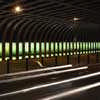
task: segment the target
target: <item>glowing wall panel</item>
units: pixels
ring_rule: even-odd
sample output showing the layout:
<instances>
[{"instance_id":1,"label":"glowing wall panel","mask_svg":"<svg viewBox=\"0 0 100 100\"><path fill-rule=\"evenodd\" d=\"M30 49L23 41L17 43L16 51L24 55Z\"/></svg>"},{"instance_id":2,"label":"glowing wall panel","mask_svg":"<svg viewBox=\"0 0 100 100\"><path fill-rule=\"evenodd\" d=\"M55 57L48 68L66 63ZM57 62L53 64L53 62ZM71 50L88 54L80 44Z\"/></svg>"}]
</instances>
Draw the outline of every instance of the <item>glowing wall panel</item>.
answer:
<instances>
[{"instance_id":1,"label":"glowing wall panel","mask_svg":"<svg viewBox=\"0 0 100 100\"><path fill-rule=\"evenodd\" d=\"M98 50L98 43L96 41L96 50Z\"/></svg>"},{"instance_id":2,"label":"glowing wall panel","mask_svg":"<svg viewBox=\"0 0 100 100\"><path fill-rule=\"evenodd\" d=\"M14 43L16 42L12 43L12 54L15 58L16 54L16 43Z\"/></svg>"},{"instance_id":3,"label":"glowing wall panel","mask_svg":"<svg viewBox=\"0 0 100 100\"><path fill-rule=\"evenodd\" d=\"M2 43L0 43L0 58L2 55Z\"/></svg>"},{"instance_id":4,"label":"glowing wall panel","mask_svg":"<svg viewBox=\"0 0 100 100\"><path fill-rule=\"evenodd\" d=\"M73 44L74 45L74 49L77 49L77 45L75 41Z\"/></svg>"},{"instance_id":5,"label":"glowing wall panel","mask_svg":"<svg viewBox=\"0 0 100 100\"><path fill-rule=\"evenodd\" d=\"M8 57L9 57L10 51L10 46L8 42L6 42L5 45L5 56Z\"/></svg>"},{"instance_id":6,"label":"glowing wall panel","mask_svg":"<svg viewBox=\"0 0 100 100\"><path fill-rule=\"evenodd\" d=\"M66 51L66 42L63 42L63 51Z\"/></svg>"},{"instance_id":7,"label":"glowing wall panel","mask_svg":"<svg viewBox=\"0 0 100 100\"><path fill-rule=\"evenodd\" d=\"M49 42L47 42L46 45L46 53L49 53Z\"/></svg>"},{"instance_id":8,"label":"glowing wall panel","mask_svg":"<svg viewBox=\"0 0 100 100\"><path fill-rule=\"evenodd\" d=\"M40 46L39 42L36 42L36 54L39 54L40 50Z\"/></svg>"},{"instance_id":9,"label":"glowing wall panel","mask_svg":"<svg viewBox=\"0 0 100 100\"><path fill-rule=\"evenodd\" d=\"M32 41L31 46L31 54L34 55L34 43Z\"/></svg>"},{"instance_id":10,"label":"glowing wall panel","mask_svg":"<svg viewBox=\"0 0 100 100\"><path fill-rule=\"evenodd\" d=\"M100 49L100 42L98 42L97 45L98 49Z\"/></svg>"},{"instance_id":11,"label":"glowing wall panel","mask_svg":"<svg viewBox=\"0 0 100 100\"><path fill-rule=\"evenodd\" d=\"M55 51L57 54L58 50L58 44L59 43L55 42Z\"/></svg>"},{"instance_id":12,"label":"glowing wall panel","mask_svg":"<svg viewBox=\"0 0 100 100\"><path fill-rule=\"evenodd\" d=\"M25 42L25 55L28 55L29 51L29 43L27 42Z\"/></svg>"},{"instance_id":13,"label":"glowing wall panel","mask_svg":"<svg viewBox=\"0 0 100 100\"><path fill-rule=\"evenodd\" d=\"M84 51L86 47L85 46L85 42L83 42L83 49Z\"/></svg>"},{"instance_id":14,"label":"glowing wall panel","mask_svg":"<svg viewBox=\"0 0 100 100\"><path fill-rule=\"evenodd\" d=\"M62 52L62 42L59 42L59 52Z\"/></svg>"},{"instance_id":15,"label":"glowing wall panel","mask_svg":"<svg viewBox=\"0 0 100 100\"><path fill-rule=\"evenodd\" d=\"M22 56L23 50L23 46L21 42L19 44L19 56Z\"/></svg>"},{"instance_id":16,"label":"glowing wall panel","mask_svg":"<svg viewBox=\"0 0 100 100\"><path fill-rule=\"evenodd\" d=\"M96 47L96 43L94 43L94 50Z\"/></svg>"},{"instance_id":17,"label":"glowing wall panel","mask_svg":"<svg viewBox=\"0 0 100 100\"><path fill-rule=\"evenodd\" d=\"M68 41L67 43L67 51L69 51L70 50L69 43Z\"/></svg>"},{"instance_id":18,"label":"glowing wall panel","mask_svg":"<svg viewBox=\"0 0 100 100\"><path fill-rule=\"evenodd\" d=\"M79 50L79 42L77 42L77 50Z\"/></svg>"},{"instance_id":19,"label":"glowing wall panel","mask_svg":"<svg viewBox=\"0 0 100 100\"><path fill-rule=\"evenodd\" d=\"M82 42L80 42L80 52L82 49Z\"/></svg>"},{"instance_id":20,"label":"glowing wall panel","mask_svg":"<svg viewBox=\"0 0 100 100\"><path fill-rule=\"evenodd\" d=\"M45 46L43 41L41 44L41 53L44 53L45 51Z\"/></svg>"},{"instance_id":21,"label":"glowing wall panel","mask_svg":"<svg viewBox=\"0 0 100 100\"><path fill-rule=\"evenodd\" d=\"M51 42L51 52L54 53L54 44L55 43Z\"/></svg>"},{"instance_id":22,"label":"glowing wall panel","mask_svg":"<svg viewBox=\"0 0 100 100\"><path fill-rule=\"evenodd\" d=\"M89 51L91 49L91 45L89 41L88 46Z\"/></svg>"},{"instance_id":23,"label":"glowing wall panel","mask_svg":"<svg viewBox=\"0 0 100 100\"><path fill-rule=\"evenodd\" d=\"M93 48L94 45L91 41L91 50L93 50L94 46Z\"/></svg>"},{"instance_id":24,"label":"glowing wall panel","mask_svg":"<svg viewBox=\"0 0 100 100\"><path fill-rule=\"evenodd\" d=\"M73 50L73 42L70 42L70 50Z\"/></svg>"},{"instance_id":25,"label":"glowing wall panel","mask_svg":"<svg viewBox=\"0 0 100 100\"><path fill-rule=\"evenodd\" d=\"M86 42L86 50L88 50L88 42Z\"/></svg>"}]
</instances>

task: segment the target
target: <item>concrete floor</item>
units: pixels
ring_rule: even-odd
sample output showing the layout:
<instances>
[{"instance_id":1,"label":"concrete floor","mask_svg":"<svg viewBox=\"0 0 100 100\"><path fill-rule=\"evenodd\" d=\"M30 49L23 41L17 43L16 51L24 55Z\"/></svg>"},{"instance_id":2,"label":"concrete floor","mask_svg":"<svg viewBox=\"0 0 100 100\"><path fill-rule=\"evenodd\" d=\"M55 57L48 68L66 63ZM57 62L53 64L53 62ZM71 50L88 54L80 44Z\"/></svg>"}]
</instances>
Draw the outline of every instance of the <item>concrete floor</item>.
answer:
<instances>
[{"instance_id":1,"label":"concrete floor","mask_svg":"<svg viewBox=\"0 0 100 100\"><path fill-rule=\"evenodd\" d=\"M0 100L100 100L100 86L97 86L97 87L86 90L71 94L72 95L66 95L62 97L59 97L59 94L61 94L65 92L67 94L66 92L73 91L78 88L82 87L99 82L100 82L100 75L95 76L84 79L79 80L71 82L63 83L58 84L47 87L45 87L33 90L27 91L28 92L23 91L19 93L13 93L9 95L10 94L3 96L2 95L2 94L9 93L14 92L12 91L17 91L22 90L27 88L28 90L31 86L32 87L39 85L44 85L49 84L53 82L55 82L55 83L59 81L65 80L69 80L69 79L90 74L92 74L92 72L87 73L87 72L84 71L81 75L81 72L79 71L77 71L73 73L66 73L57 75L53 75L45 77L38 78L25 80L21 81L19 81L8 83L0 84ZM58 95L59 98L50 99L46 98L49 97L49 98L54 96L57 95ZM95 73L99 72L99 69L97 72L93 72Z\"/></svg>"}]
</instances>

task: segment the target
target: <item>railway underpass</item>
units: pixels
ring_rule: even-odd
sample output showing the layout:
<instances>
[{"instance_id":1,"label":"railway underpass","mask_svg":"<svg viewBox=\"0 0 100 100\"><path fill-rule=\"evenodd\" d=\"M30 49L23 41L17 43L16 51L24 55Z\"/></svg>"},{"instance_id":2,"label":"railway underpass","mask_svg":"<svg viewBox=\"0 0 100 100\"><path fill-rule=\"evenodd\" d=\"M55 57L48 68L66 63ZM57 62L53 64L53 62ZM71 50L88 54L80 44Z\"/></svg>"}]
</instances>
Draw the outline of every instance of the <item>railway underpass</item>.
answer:
<instances>
[{"instance_id":1,"label":"railway underpass","mask_svg":"<svg viewBox=\"0 0 100 100\"><path fill-rule=\"evenodd\" d=\"M93 1L85 0L86 1L80 0L52 0L54 1L48 0L1 0L0 3L0 100L90 100L88 99L95 100L100 100L100 94L99 96L100 88L100 33L99 35L100 29L100 1L98 0Z\"/></svg>"}]
</instances>

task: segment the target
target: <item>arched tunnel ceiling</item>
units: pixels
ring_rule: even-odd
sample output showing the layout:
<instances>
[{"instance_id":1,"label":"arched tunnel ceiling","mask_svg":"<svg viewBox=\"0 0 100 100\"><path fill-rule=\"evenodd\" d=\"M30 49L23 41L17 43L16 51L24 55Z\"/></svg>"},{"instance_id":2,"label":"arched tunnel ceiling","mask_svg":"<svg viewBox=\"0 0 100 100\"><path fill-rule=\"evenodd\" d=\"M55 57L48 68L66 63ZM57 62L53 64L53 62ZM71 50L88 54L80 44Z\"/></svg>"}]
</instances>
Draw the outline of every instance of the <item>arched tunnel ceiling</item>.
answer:
<instances>
[{"instance_id":1,"label":"arched tunnel ceiling","mask_svg":"<svg viewBox=\"0 0 100 100\"><path fill-rule=\"evenodd\" d=\"M100 22L99 17L100 19L100 0L1 0L0 3L1 6L0 7L1 10L7 12L5 11L10 11L14 5L18 5L19 4L23 7L24 11L23 13L43 16L52 17L58 18L66 20L73 18L75 16L80 18L84 21L89 21L93 22L98 23Z\"/></svg>"},{"instance_id":2,"label":"arched tunnel ceiling","mask_svg":"<svg viewBox=\"0 0 100 100\"><path fill-rule=\"evenodd\" d=\"M81 18L80 19L80 24L81 22L90 23L94 23L94 25L98 26L100 23L100 0L0 0L0 19L1 23L0 24L0 28L2 40L9 40L9 41L14 39L21 40L25 41L24 40L28 41L33 39L38 40L44 39L44 40L49 38L50 39L54 38L54 40L57 39L58 36L59 38L58 40L62 39L63 33L67 32L70 27L73 24L69 22L75 17ZM12 12L12 9L19 4L21 6L23 10L20 14L16 14ZM97 28L93 30L99 30ZM44 34L47 33L47 35ZM59 34L60 32L60 36ZM90 25L91 27L91 24ZM14 35L15 34L17 35Z\"/></svg>"}]
</instances>

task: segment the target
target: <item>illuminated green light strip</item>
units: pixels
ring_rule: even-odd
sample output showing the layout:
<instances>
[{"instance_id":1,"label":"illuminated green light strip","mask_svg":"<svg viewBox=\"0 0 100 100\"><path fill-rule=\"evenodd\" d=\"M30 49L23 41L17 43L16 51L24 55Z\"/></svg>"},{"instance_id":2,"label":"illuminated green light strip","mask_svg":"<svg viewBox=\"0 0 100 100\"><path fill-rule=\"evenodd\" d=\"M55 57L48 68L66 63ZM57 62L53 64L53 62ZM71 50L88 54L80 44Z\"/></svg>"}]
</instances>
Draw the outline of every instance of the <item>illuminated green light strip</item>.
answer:
<instances>
[{"instance_id":1,"label":"illuminated green light strip","mask_svg":"<svg viewBox=\"0 0 100 100\"><path fill-rule=\"evenodd\" d=\"M6 59L8 59L10 53L9 49L10 51L10 46L8 42L6 43L5 44L5 51Z\"/></svg>"},{"instance_id":2,"label":"illuminated green light strip","mask_svg":"<svg viewBox=\"0 0 100 100\"><path fill-rule=\"evenodd\" d=\"M41 44L41 51L43 54L45 50L45 46L43 42Z\"/></svg>"},{"instance_id":3,"label":"illuminated green light strip","mask_svg":"<svg viewBox=\"0 0 100 100\"><path fill-rule=\"evenodd\" d=\"M22 43L19 43L19 56L22 56L23 50L23 48Z\"/></svg>"},{"instance_id":4,"label":"illuminated green light strip","mask_svg":"<svg viewBox=\"0 0 100 100\"><path fill-rule=\"evenodd\" d=\"M46 45L46 53L49 53L49 42L47 42ZM43 53L45 51L44 49ZM43 48L45 48L44 46Z\"/></svg>"},{"instance_id":5,"label":"illuminated green light strip","mask_svg":"<svg viewBox=\"0 0 100 100\"><path fill-rule=\"evenodd\" d=\"M39 54L40 50L40 45L38 41L36 44L36 54Z\"/></svg>"},{"instance_id":6,"label":"illuminated green light strip","mask_svg":"<svg viewBox=\"0 0 100 100\"><path fill-rule=\"evenodd\" d=\"M2 43L0 43L0 57L2 57ZM1 60L0 59L0 61L1 61Z\"/></svg>"},{"instance_id":7,"label":"illuminated green light strip","mask_svg":"<svg viewBox=\"0 0 100 100\"><path fill-rule=\"evenodd\" d=\"M45 49L46 51L46 55L47 53L46 57L49 57L49 55L50 52L51 51L51 55L50 53L51 56L56 56L60 55L58 56L66 55L66 54L69 55L69 50L70 50L70 54L72 55L75 54L79 54L79 47L80 49L80 54L82 54L82 48L83 50L83 54L94 53L95 53L95 49L97 50L96 52L99 52L100 50L100 42L76 42L72 43L74 42L62 42L64 43L60 42L46 42L46 46L45 47L45 42L41 42L41 54L42 52L41 56L44 57L45 57ZM10 53L10 44L11 43L7 42L5 44L5 58L6 60L9 59ZM12 59L15 60L16 58L16 52L17 54L16 46L16 42L13 42L12 45ZM22 59L23 53L23 43L21 42L19 42L19 59ZM31 58L34 58L35 56L34 57L35 46L34 42L31 42L30 44L31 56L30 54ZM38 42L36 42L36 54L36 58L39 58L40 56L40 43ZM29 51L29 42L25 42L25 58L30 58L28 57ZM2 55L2 41L0 44L0 60L3 60L1 59ZM51 50L49 52L49 49L51 49ZM55 55L54 55L54 51L55 51ZM78 50L76 51L73 50ZM59 55L58 53L59 50ZM70 48L69 46L70 44ZM55 45L55 49L54 47ZM68 53L66 53L67 51Z\"/></svg>"},{"instance_id":8,"label":"illuminated green light strip","mask_svg":"<svg viewBox=\"0 0 100 100\"><path fill-rule=\"evenodd\" d=\"M31 55L34 55L34 43L31 43Z\"/></svg>"},{"instance_id":9,"label":"illuminated green light strip","mask_svg":"<svg viewBox=\"0 0 100 100\"><path fill-rule=\"evenodd\" d=\"M27 42L25 42L25 55L28 55L29 51L29 43Z\"/></svg>"},{"instance_id":10,"label":"illuminated green light strip","mask_svg":"<svg viewBox=\"0 0 100 100\"><path fill-rule=\"evenodd\" d=\"M15 58L16 54L16 43L12 43L12 54Z\"/></svg>"}]
</instances>

